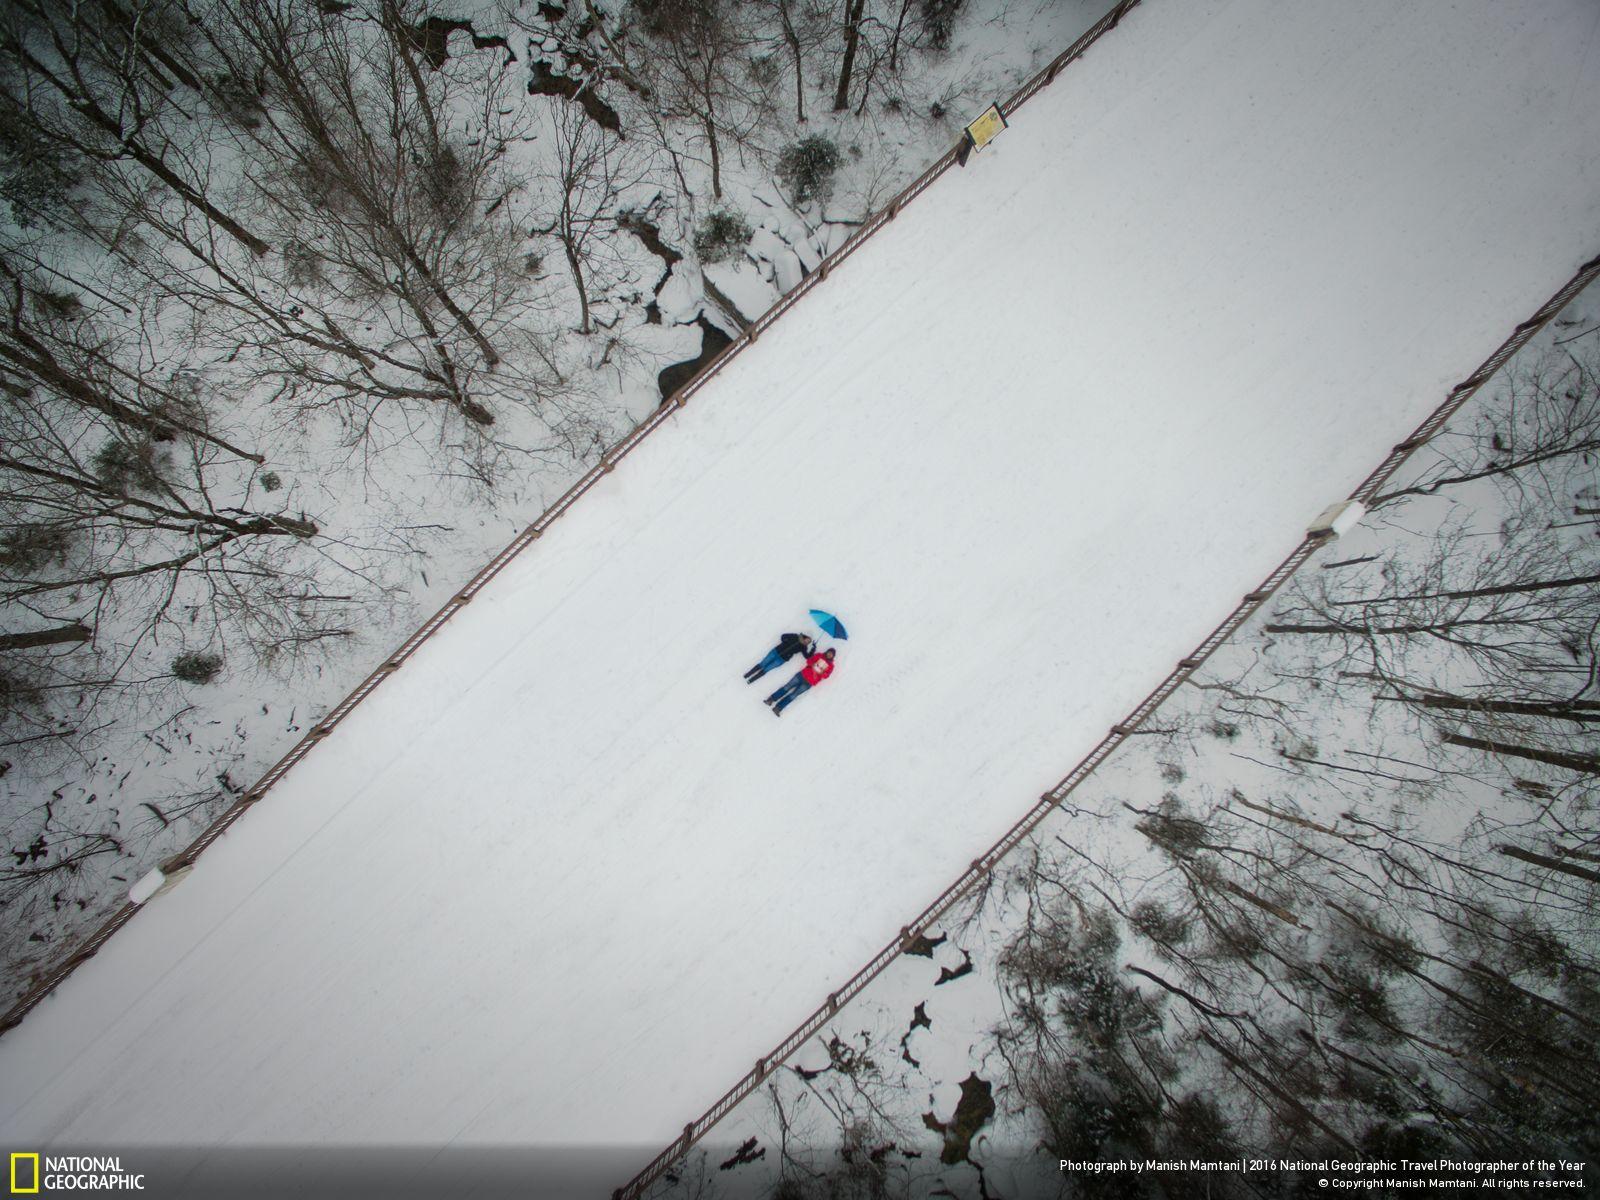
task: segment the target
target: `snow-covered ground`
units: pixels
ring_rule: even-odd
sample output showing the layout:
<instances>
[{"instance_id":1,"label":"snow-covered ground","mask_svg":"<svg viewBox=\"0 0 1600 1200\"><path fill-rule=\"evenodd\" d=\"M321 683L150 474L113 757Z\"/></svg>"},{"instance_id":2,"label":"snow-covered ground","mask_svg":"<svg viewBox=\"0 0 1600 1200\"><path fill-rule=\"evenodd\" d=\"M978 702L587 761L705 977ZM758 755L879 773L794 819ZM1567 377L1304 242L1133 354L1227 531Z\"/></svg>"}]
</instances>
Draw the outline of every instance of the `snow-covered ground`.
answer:
<instances>
[{"instance_id":1,"label":"snow-covered ground","mask_svg":"<svg viewBox=\"0 0 1600 1200\"><path fill-rule=\"evenodd\" d=\"M204 857L191 878L140 916L0 1044L0 1133L15 1145L637 1144L640 1166L1004 829L1297 541L1305 520L1340 495L1589 254L1600 208L1597 11L1582 0L1539 4L1151 0L1014 118L1000 142L932 189L584 501ZM738 675L813 604L839 612L852 629L835 677L776 722Z\"/></svg>"}]
</instances>

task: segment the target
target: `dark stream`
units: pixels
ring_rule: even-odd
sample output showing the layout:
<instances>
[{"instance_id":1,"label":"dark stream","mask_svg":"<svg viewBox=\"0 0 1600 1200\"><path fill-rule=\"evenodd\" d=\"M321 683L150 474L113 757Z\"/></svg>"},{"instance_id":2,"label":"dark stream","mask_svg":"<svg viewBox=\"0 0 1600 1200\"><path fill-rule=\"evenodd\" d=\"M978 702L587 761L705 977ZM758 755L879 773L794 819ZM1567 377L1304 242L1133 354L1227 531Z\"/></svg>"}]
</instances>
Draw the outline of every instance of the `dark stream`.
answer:
<instances>
[{"instance_id":1,"label":"dark stream","mask_svg":"<svg viewBox=\"0 0 1600 1200\"><path fill-rule=\"evenodd\" d=\"M699 370L733 340L730 336L710 322L702 315L695 320L702 332L702 342L700 354L694 359L672 365L662 370L658 375L658 384L663 403L669 401L675 392L691 380Z\"/></svg>"}]
</instances>

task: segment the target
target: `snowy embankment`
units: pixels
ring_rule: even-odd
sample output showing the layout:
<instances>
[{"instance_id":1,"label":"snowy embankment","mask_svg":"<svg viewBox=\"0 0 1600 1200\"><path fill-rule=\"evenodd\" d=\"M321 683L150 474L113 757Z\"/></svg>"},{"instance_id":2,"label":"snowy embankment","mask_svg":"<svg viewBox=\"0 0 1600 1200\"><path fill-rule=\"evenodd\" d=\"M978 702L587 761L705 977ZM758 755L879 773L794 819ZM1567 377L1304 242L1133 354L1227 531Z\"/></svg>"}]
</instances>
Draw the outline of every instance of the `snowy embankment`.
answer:
<instances>
[{"instance_id":1,"label":"snowy embankment","mask_svg":"<svg viewBox=\"0 0 1600 1200\"><path fill-rule=\"evenodd\" d=\"M1600 198L1593 6L1570 0L1538 5L1150 1L1021 112L996 146L928 192L578 506L202 859L191 878L157 901L0 1044L5 1139L45 1150L87 1144L636 1144L641 1165L1017 817L1297 541L1305 520L1339 496L1592 251ZM815 603L851 625L836 676L776 721L738 675Z\"/></svg>"}]
</instances>

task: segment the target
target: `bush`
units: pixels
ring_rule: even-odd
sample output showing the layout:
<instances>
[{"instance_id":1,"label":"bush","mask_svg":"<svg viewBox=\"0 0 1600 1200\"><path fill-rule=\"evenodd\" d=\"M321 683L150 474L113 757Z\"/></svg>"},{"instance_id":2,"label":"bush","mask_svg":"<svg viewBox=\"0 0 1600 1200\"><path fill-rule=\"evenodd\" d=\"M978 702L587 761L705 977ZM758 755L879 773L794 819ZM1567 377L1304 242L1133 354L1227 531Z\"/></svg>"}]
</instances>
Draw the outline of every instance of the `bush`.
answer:
<instances>
[{"instance_id":1,"label":"bush","mask_svg":"<svg viewBox=\"0 0 1600 1200\"><path fill-rule=\"evenodd\" d=\"M309 157L293 164L288 172L289 181L309 203L338 215L347 215L357 210L358 204L351 194L346 181L327 160L317 157Z\"/></svg>"},{"instance_id":2,"label":"bush","mask_svg":"<svg viewBox=\"0 0 1600 1200\"><path fill-rule=\"evenodd\" d=\"M213 77L211 81L211 99L214 110L226 123L245 129L256 129L262 124L266 110L255 87L244 79L230 73L223 73Z\"/></svg>"},{"instance_id":3,"label":"bush","mask_svg":"<svg viewBox=\"0 0 1600 1200\"><path fill-rule=\"evenodd\" d=\"M448 221L463 218L472 202L472 179L466 163L452 146L443 145L431 156L416 163L420 175L422 196L435 215L442 220Z\"/></svg>"},{"instance_id":4,"label":"bush","mask_svg":"<svg viewBox=\"0 0 1600 1200\"><path fill-rule=\"evenodd\" d=\"M1181 945L1188 937L1190 930L1187 922L1155 901L1146 900L1136 903L1129 913L1129 925L1139 935L1161 946Z\"/></svg>"},{"instance_id":5,"label":"bush","mask_svg":"<svg viewBox=\"0 0 1600 1200\"><path fill-rule=\"evenodd\" d=\"M811 135L787 147L780 156L776 174L797 206L813 200L824 202L831 196L834 176L841 161L840 151L834 142L822 135Z\"/></svg>"},{"instance_id":6,"label":"bush","mask_svg":"<svg viewBox=\"0 0 1600 1200\"><path fill-rule=\"evenodd\" d=\"M22 575L28 575L53 562L60 563L64 561L70 538L67 530L46 524L22 524L5 531L0 537L0 569Z\"/></svg>"},{"instance_id":7,"label":"bush","mask_svg":"<svg viewBox=\"0 0 1600 1200\"><path fill-rule=\"evenodd\" d=\"M171 665L171 674L182 681L202 685L211 683L217 676L223 664L221 657L213 654L198 652L186 652L176 656Z\"/></svg>"},{"instance_id":8,"label":"bush","mask_svg":"<svg viewBox=\"0 0 1600 1200\"><path fill-rule=\"evenodd\" d=\"M1240 726L1236 723L1214 718L1206 725L1206 732L1213 736L1223 740L1230 741L1236 740L1240 736L1241 730Z\"/></svg>"},{"instance_id":9,"label":"bush","mask_svg":"<svg viewBox=\"0 0 1600 1200\"><path fill-rule=\"evenodd\" d=\"M115 491L126 494L133 491L155 491L163 485L164 453L148 438L130 442L116 439L106 442L95 455L94 464L97 475L106 486Z\"/></svg>"},{"instance_id":10,"label":"bush","mask_svg":"<svg viewBox=\"0 0 1600 1200\"><path fill-rule=\"evenodd\" d=\"M290 241L283 246L282 253L286 282L292 287L307 287L322 283L325 279L323 261L313 248L301 241Z\"/></svg>"},{"instance_id":11,"label":"bush","mask_svg":"<svg viewBox=\"0 0 1600 1200\"><path fill-rule=\"evenodd\" d=\"M752 81L768 91L776 90L782 79L784 68L782 60L773 54L759 54L751 57L748 64L748 72Z\"/></svg>"},{"instance_id":12,"label":"bush","mask_svg":"<svg viewBox=\"0 0 1600 1200\"><path fill-rule=\"evenodd\" d=\"M75 320L84 314L84 306L80 298L75 294L44 289L35 289L31 296L36 309L45 316L67 320Z\"/></svg>"},{"instance_id":13,"label":"bush","mask_svg":"<svg viewBox=\"0 0 1600 1200\"><path fill-rule=\"evenodd\" d=\"M174 435L187 430L204 431L210 422L204 398L207 382L203 374L195 370L181 369L171 373L166 391L150 408L151 415L168 425Z\"/></svg>"},{"instance_id":14,"label":"bush","mask_svg":"<svg viewBox=\"0 0 1600 1200\"><path fill-rule=\"evenodd\" d=\"M30 228L39 220L50 221L52 213L70 207L72 192L82 173L80 160L43 136L18 109L0 106L0 199L6 201L12 218L21 228Z\"/></svg>"},{"instance_id":15,"label":"bush","mask_svg":"<svg viewBox=\"0 0 1600 1200\"><path fill-rule=\"evenodd\" d=\"M275 471L266 471L260 477L260 482L263 490L270 493L279 490L282 486L282 479Z\"/></svg>"},{"instance_id":16,"label":"bush","mask_svg":"<svg viewBox=\"0 0 1600 1200\"><path fill-rule=\"evenodd\" d=\"M1169 795L1164 797L1156 812L1142 816L1134 827L1174 859L1189 860L1208 845L1207 829L1202 822L1187 815L1177 797Z\"/></svg>"},{"instance_id":17,"label":"bush","mask_svg":"<svg viewBox=\"0 0 1600 1200\"><path fill-rule=\"evenodd\" d=\"M962 0L922 0L921 10L922 26L932 47L938 50L949 49L956 15Z\"/></svg>"},{"instance_id":18,"label":"bush","mask_svg":"<svg viewBox=\"0 0 1600 1200\"><path fill-rule=\"evenodd\" d=\"M1215 1100L1209 1095L1191 1093L1169 1106L1166 1113L1170 1147L1184 1155L1220 1160L1236 1157L1239 1152L1237 1138L1227 1118Z\"/></svg>"},{"instance_id":19,"label":"bush","mask_svg":"<svg viewBox=\"0 0 1600 1200\"><path fill-rule=\"evenodd\" d=\"M692 41L702 25L716 26L723 18L718 5L706 3L702 0L633 0L633 14L648 35L667 41Z\"/></svg>"},{"instance_id":20,"label":"bush","mask_svg":"<svg viewBox=\"0 0 1600 1200\"><path fill-rule=\"evenodd\" d=\"M1377 1044L1392 1042L1398 1036L1393 1029L1395 1018L1392 999L1385 984L1357 966L1338 959L1333 959L1323 965L1335 984L1326 991L1328 1002L1340 1016L1336 1027L1341 1034L1349 1038Z\"/></svg>"},{"instance_id":21,"label":"bush","mask_svg":"<svg viewBox=\"0 0 1600 1200\"><path fill-rule=\"evenodd\" d=\"M43 693L33 681L0 667L0 725L4 724L6 719L28 712L37 712L43 705Z\"/></svg>"},{"instance_id":22,"label":"bush","mask_svg":"<svg viewBox=\"0 0 1600 1200\"><path fill-rule=\"evenodd\" d=\"M725 209L718 209L711 212L694 236L694 248L703 263L726 262L740 255L753 237L752 227L741 214Z\"/></svg>"},{"instance_id":23,"label":"bush","mask_svg":"<svg viewBox=\"0 0 1600 1200\"><path fill-rule=\"evenodd\" d=\"M1123 1158L1151 1142L1151 1127L1158 1118L1158 1108L1126 1077L1106 1076L1075 1066L1059 1067L1049 1084L1036 1085L1035 1094L1028 1097L1043 1118L1051 1151L1067 1158L1087 1160ZM1112 1174L1090 1174L1074 1180L1074 1194L1081 1197L1128 1197L1151 1193L1134 1190L1130 1181Z\"/></svg>"}]
</instances>

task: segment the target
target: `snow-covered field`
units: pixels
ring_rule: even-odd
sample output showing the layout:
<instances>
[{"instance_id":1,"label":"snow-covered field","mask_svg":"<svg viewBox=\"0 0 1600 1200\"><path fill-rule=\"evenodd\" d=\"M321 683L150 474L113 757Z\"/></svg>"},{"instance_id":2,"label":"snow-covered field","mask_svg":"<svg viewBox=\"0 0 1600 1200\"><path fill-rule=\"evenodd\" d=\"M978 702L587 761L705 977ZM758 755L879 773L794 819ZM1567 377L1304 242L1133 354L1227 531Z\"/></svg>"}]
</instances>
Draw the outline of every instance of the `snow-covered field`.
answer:
<instances>
[{"instance_id":1,"label":"snow-covered field","mask_svg":"<svg viewBox=\"0 0 1600 1200\"><path fill-rule=\"evenodd\" d=\"M1017 817L1296 542L1306 519L1340 496L1595 249L1599 11L1582 0L1538 4L1150 0L1019 114L996 145L932 189L584 501L214 849L0 1044L0 1132L16 1145L638 1145L640 1166ZM836 676L776 722L738 675L815 604L850 624Z\"/></svg>"}]
</instances>

